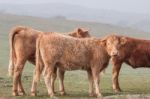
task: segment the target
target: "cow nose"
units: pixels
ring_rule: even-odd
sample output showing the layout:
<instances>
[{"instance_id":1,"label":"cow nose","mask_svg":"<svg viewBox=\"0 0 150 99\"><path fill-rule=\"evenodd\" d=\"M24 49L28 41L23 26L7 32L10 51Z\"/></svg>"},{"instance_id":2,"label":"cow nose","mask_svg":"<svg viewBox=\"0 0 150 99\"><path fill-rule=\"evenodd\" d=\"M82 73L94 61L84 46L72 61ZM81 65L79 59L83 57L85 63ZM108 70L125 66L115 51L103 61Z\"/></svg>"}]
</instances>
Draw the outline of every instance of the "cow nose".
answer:
<instances>
[{"instance_id":1,"label":"cow nose","mask_svg":"<svg viewBox=\"0 0 150 99\"><path fill-rule=\"evenodd\" d=\"M118 52L117 51L113 51L111 54L111 56L118 56Z\"/></svg>"}]
</instances>

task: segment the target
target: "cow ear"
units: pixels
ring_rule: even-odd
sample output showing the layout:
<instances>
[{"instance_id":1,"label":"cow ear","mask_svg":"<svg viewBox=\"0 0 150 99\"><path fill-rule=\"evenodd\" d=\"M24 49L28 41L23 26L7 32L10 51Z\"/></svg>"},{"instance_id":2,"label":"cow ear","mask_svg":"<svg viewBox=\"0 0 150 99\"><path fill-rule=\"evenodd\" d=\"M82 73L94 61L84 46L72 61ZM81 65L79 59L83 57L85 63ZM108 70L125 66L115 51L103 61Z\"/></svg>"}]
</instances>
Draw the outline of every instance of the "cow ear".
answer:
<instances>
[{"instance_id":1,"label":"cow ear","mask_svg":"<svg viewBox=\"0 0 150 99\"><path fill-rule=\"evenodd\" d=\"M127 43L127 38L123 37L122 36L120 41L121 45L123 45Z\"/></svg>"},{"instance_id":2,"label":"cow ear","mask_svg":"<svg viewBox=\"0 0 150 99\"><path fill-rule=\"evenodd\" d=\"M105 46L106 46L106 39L102 39L101 42L102 45Z\"/></svg>"},{"instance_id":3,"label":"cow ear","mask_svg":"<svg viewBox=\"0 0 150 99\"><path fill-rule=\"evenodd\" d=\"M82 33L82 29L80 28L78 28L77 31L79 34Z\"/></svg>"},{"instance_id":4,"label":"cow ear","mask_svg":"<svg viewBox=\"0 0 150 99\"><path fill-rule=\"evenodd\" d=\"M82 37L90 37L89 30L80 28L77 29L77 34L81 36Z\"/></svg>"}]
</instances>

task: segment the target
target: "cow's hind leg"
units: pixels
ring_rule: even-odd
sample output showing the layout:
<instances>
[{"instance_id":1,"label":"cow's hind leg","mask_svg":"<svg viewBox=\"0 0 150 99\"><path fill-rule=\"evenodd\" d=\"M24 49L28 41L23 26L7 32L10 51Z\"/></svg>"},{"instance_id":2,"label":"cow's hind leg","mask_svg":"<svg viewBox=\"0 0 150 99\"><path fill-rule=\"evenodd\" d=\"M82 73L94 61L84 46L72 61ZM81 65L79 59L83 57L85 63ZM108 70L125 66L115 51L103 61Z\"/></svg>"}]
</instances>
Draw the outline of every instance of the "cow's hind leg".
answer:
<instances>
[{"instance_id":1,"label":"cow's hind leg","mask_svg":"<svg viewBox=\"0 0 150 99\"><path fill-rule=\"evenodd\" d=\"M36 96L37 86L37 84L38 80L37 82L35 75L36 77L36 69L35 67L33 74L33 78L31 90L31 96ZM40 73L41 75L41 70Z\"/></svg>"},{"instance_id":2,"label":"cow's hind leg","mask_svg":"<svg viewBox=\"0 0 150 99\"><path fill-rule=\"evenodd\" d=\"M13 96L17 96L18 95L18 85L19 85L19 79L21 79L21 74L25 63L25 60L22 59L19 59L17 61L14 69L14 75L13 75L13 93L12 94L13 94ZM21 83L21 80L20 80L20 83ZM22 89L23 89L23 86ZM21 84L22 85L22 84Z\"/></svg>"},{"instance_id":3,"label":"cow's hind leg","mask_svg":"<svg viewBox=\"0 0 150 99\"><path fill-rule=\"evenodd\" d=\"M57 74L57 67L55 67L54 70L54 72L52 76L51 77L51 82L52 89L55 90L54 86L53 87L52 85L54 85L54 82L56 80ZM55 94L55 91L54 92Z\"/></svg>"},{"instance_id":4,"label":"cow's hind leg","mask_svg":"<svg viewBox=\"0 0 150 99\"><path fill-rule=\"evenodd\" d=\"M58 73L59 81L59 90L61 95L65 95L64 80L64 77L65 71L60 69L58 69Z\"/></svg>"},{"instance_id":5,"label":"cow's hind leg","mask_svg":"<svg viewBox=\"0 0 150 99\"><path fill-rule=\"evenodd\" d=\"M26 94L23 88L21 81L21 74L19 77L18 89L19 95L25 95Z\"/></svg>"},{"instance_id":6,"label":"cow's hind leg","mask_svg":"<svg viewBox=\"0 0 150 99\"><path fill-rule=\"evenodd\" d=\"M51 97L55 96L54 95L54 89L53 91L54 84L53 86L54 83L53 82L54 78L53 80L55 74L54 71L54 65L48 64L49 65L45 65L44 72L43 74L45 83L48 91L48 93L50 96Z\"/></svg>"},{"instance_id":7,"label":"cow's hind leg","mask_svg":"<svg viewBox=\"0 0 150 99\"><path fill-rule=\"evenodd\" d=\"M34 69L33 78L31 90L31 96L36 96L37 84L38 81L37 80L35 76L36 76L36 68ZM42 73L44 65L43 67L43 64L37 64L40 65L41 69L40 67L40 75Z\"/></svg>"}]
</instances>

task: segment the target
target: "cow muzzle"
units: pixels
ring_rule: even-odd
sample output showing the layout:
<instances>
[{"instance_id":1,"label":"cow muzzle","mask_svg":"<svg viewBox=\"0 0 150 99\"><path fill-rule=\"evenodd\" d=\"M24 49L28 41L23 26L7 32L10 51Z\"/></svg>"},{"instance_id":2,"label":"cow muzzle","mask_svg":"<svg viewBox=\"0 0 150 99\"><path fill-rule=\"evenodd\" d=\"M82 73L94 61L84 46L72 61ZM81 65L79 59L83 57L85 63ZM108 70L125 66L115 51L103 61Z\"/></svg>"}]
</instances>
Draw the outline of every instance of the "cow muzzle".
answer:
<instances>
[{"instance_id":1,"label":"cow muzzle","mask_svg":"<svg viewBox=\"0 0 150 99\"><path fill-rule=\"evenodd\" d=\"M115 57L114 56L116 57L117 56L119 56L119 55L118 51L112 51L111 54L111 56Z\"/></svg>"}]
</instances>

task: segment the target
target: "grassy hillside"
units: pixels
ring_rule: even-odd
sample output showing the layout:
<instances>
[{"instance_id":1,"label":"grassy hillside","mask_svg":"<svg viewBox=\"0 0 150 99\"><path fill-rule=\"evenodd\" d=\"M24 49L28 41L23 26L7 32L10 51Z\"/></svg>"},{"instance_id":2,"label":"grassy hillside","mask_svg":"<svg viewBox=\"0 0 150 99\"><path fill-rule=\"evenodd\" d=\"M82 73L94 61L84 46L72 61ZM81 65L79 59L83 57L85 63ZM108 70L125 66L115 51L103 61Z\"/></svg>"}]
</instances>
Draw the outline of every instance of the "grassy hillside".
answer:
<instances>
[{"instance_id":1,"label":"grassy hillside","mask_svg":"<svg viewBox=\"0 0 150 99\"><path fill-rule=\"evenodd\" d=\"M10 98L12 99L11 95L12 81L7 75L8 62L9 58L8 59L9 53L8 38L8 34L11 28L11 27L20 25L29 26L39 30L46 31L66 32L71 31L75 28L80 27L84 27L90 29L90 34L97 37L101 37L108 34L114 33L128 36L144 38L149 39L150 37L150 33L148 33L128 28L124 28L110 25L106 24L97 23L85 22L81 22L70 20L66 20L55 18L51 19L53 18L46 19L34 17L20 16L6 14L4 15L0 15L0 56L1 54L0 61L0 98L2 97L5 99ZM123 67L121 71L120 79L120 83L122 88L124 92L120 93L121 94L133 94L137 93L150 94L150 78L149 80L150 74L150 69L141 69L135 70L126 65L123 65ZM67 72L65 80L66 92L67 90L68 95L61 97L64 98L73 98L71 97L78 98L88 98L88 85L86 72L78 71L74 71L72 72ZM102 76L101 85L102 92L104 96L112 95L114 94L111 87L111 65L107 68L106 75ZM29 94L31 85L33 66L32 66L28 63L25 67L25 69L23 79L23 84L27 94ZM38 90L39 89L38 99L43 98L48 98L47 94L47 90L45 89L45 85L43 81L43 79L39 84ZM13 97L15 98L23 99L33 98L29 96L25 96L23 97ZM58 92L58 87L56 83L56 89ZM60 98L59 94L56 95Z\"/></svg>"}]
</instances>

